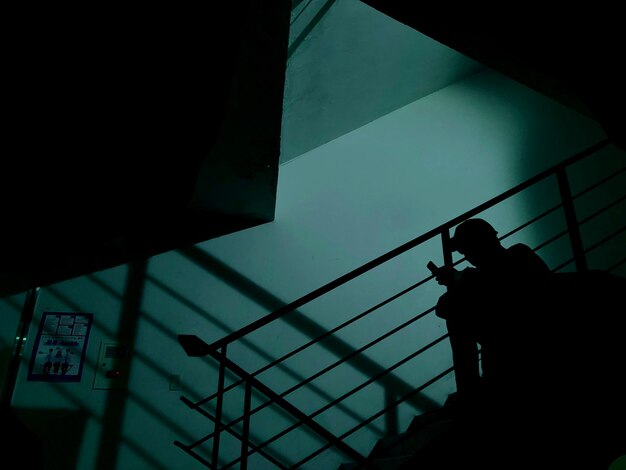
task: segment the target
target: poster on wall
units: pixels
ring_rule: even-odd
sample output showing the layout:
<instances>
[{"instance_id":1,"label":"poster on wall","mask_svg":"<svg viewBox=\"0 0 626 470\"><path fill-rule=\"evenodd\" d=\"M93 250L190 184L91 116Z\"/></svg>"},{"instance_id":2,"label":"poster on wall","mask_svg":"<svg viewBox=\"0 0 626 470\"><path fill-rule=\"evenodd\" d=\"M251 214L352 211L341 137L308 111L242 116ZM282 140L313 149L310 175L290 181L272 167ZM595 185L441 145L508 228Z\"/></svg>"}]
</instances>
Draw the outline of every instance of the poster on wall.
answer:
<instances>
[{"instance_id":1,"label":"poster on wall","mask_svg":"<svg viewBox=\"0 0 626 470\"><path fill-rule=\"evenodd\" d=\"M79 382L81 378L88 339L93 319L93 313L45 312L41 321L32 353L27 380L32 381L63 382Z\"/></svg>"}]
</instances>

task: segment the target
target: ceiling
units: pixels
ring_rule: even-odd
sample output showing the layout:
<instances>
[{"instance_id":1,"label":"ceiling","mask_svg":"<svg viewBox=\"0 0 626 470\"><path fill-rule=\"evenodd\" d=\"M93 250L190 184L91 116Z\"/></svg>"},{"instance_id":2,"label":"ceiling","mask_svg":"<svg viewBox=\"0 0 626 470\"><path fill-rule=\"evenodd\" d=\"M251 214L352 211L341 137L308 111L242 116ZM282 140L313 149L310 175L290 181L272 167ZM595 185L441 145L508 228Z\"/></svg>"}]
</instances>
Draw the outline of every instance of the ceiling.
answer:
<instances>
[{"instance_id":1,"label":"ceiling","mask_svg":"<svg viewBox=\"0 0 626 470\"><path fill-rule=\"evenodd\" d=\"M11 117L6 129L11 141L2 161L0 259L0 295L4 296L135 260L273 220L278 165L488 66L597 119L618 145L624 145L623 125L618 117L623 105L620 26L616 6L597 13L582 8L554 13L483 9L427 12L404 0L243 0L239 2L215 2L193 11L152 8L98 9L94 7L16 11L11 16L6 100Z\"/></svg>"},{"instance_id":2,"label":"ceiling","mask_svg":"<svg viewBox=\"0 0 626 470\"><path fill-rule=\"evenodd\" d=\"M400 0L292 0L292 6L281 146L281 163L285 162L405 105L486 68L491 68L565 105L598 121L616 145L626 148L622 112L626 104L624 88L626 70L621 66L624 47L622 17L617 6L598 4L541 11L527 7L459 6L452 13L447 5L424 8L422 4Z\"/></svg>"},{"instance_id":3,"label":"ceiling","mask_svg":"<svg viewBox=\"0 0 626 470\"><path fill-rule=\"evenodd\" d=\"M8 121L4 130L10 141L1 159L0 212L0 295L4 296L140 259L273 220L280 149L280 132L290 6L289 0L244 0L237 2L211 2L203 7L173 9L169 4L116 8L97 5L13 8L8 17L10 24L4 92Z\"/></svg>"},{"instance_id":4,"label":"ceiling","mask_svg":"<svg viewBox=\"0 0 626 470\"><path fill-rule=\"evenodd\" d=\"M556 8L539 8L530 4L521 6L506 4L499 6L473 4L457 6L451 12L448 4L426 8L417 3L400 0L360 0L365 4L489 67L595 119L604 129L607 135L619 148L626 149L626 121L623 117L626 101L626 70L623 65L625 40L623 13L616 3L602 2L570 4Z\"/></svg>"},{"instance_id":5,"label":"ceiling","mask_svg":"<svg viewBox=\"0 0 626 470\"><path fill-rule=\"evenodd\" d=\"M281 164L427 95L485 69L484 65L470 58L357 0L292 0L292 6L281 141Z\"/></svg>"}]
</instances>

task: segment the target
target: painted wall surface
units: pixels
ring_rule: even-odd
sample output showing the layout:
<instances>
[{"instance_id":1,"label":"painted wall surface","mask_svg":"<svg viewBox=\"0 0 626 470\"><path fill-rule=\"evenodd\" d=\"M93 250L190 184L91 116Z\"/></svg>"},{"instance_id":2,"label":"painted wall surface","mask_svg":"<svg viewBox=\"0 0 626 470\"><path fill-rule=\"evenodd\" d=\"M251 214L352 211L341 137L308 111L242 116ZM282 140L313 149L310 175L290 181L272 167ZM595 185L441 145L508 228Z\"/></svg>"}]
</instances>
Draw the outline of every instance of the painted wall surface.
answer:
<instances>
[{"instance_id":1,"label":"painted wall surface","mask_svg":"<svg viewBox=\"0 0 626 470\"><path fill-rule=\"evenodd\" d=\"M309 0L305 2L294 2L290 26L285 99L283 110L283 133L281 141L281 164L416 100L485 68L482 64L473 60L367 5L359 0Z\"/></svg>"},{"instance_id":2,"label":"painted wall surface","mask_svg":"<svg viewBox=\"0 0 626 470\"><path fill-rule=\"evenodd\" d=\"M26 366L21 369L13 404L44 437L51 469L106 470L166 470L205 468L172 442L189 444L212 432L212 422L180 401L181 394L196 403L213 393L218 379L213 360L187 357L175 338L179 334L196 334L209 344L477 205L604 138L595 123L489 70L417 101L281 166L275 222L153 257L144 265L122 266L44 288L39 298L33 332L44 311L93 312L95 321L87 351L87 362L81 383L55 384L26 382ZM288 395L289 401L310 415L376 375L381 379L315 416L317 421L338 436L403 395L413 393L399 412L375 419L346 441L360 452L367 453L379 437L405 429L412 417L441 405L455 387L451 372L422 391L418 388L451 365L448 343L444 340L408 362L394 366L398 361L445 334L445 324L431 313L411 323L399 333L355 355L372 340L433 307L443 288L432 282L390 302L321 343L281 362L278 367L255 376L279 394L349 354L355 358ZM424 279L429 258L441 264L441 245L435 239L264 328L229 347L227 356L251 372ZM558 192L547 183L484 215L504 234L557 200ZM131 359L127 385L115 390L93 390L100 344L115 341L128 347ZM301 426L278 443L265 448L272 457L292 464L324 444ZM271 404L252 416L251 439L258 444L291 425L294 421ZM536 246L547 233L563 225L560 218L521 232L514 239ZM300 468L332 469L349 459L338 452L325 452ZM241 411L242 387L237 387L225 397L225 421L237 418ZM238 454L239 440L226 434L222 439L221 461L224 465ZM610 150L604 153L607 166L624 160L624 154ZM248 468L276 468L255 453ZM545 253L550 264L558 262L563 247ZM253 393L252 408L262 403L259 393ZM234 383L234 375L227 374L226 385ZM31 344L27 345L25 358L28 362Z\"/></svg>"}]
</instances>

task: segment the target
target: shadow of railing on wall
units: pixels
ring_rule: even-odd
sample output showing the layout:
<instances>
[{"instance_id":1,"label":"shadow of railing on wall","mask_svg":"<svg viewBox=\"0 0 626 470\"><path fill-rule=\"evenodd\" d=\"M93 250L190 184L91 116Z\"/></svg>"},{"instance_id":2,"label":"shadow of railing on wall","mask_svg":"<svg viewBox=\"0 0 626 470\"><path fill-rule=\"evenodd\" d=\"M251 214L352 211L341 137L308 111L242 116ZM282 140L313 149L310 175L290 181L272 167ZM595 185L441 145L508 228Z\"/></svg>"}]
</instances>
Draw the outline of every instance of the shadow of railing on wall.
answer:
<instances>
[{"instance_id":1,"label":"shadow of railing on wall","mask_svg":"<svg viewBox=\"0 0 626 470\"><path fill-rule=\"evenodd\" d=\"M451 267L466 261L463 257L455 259L449 245L451 230L464 220L474 217L541 182L548 181L558 187L560 201L501 236L501 241L561 210L567 228L553 234L532 249L537 251L563 239L569 240L571 256L552 268L555 273L573 267L577 271L586 271L588 267L587 256L599 247L621 236L626 230L626 224L620 225L585 247L580 229L602 214L612 210L624 203L626 192L618 195L581 220L577 219L575 206L577 199L602 186L626 173L626 166L620 168L576 194L572 194L567 173L567 168L612 144L605 140L497 196L313 291L209 345L194 335L182 334L177 338L189 356L210 356L221 366L217 390L202 400L193 402L185 397L180 398L188 407L201 413L214 423L213 431L190 445L175 441L176 445L208 467L220 461L220 435L226 432L241 441L241 453L219 468L230 468L237 464L246 469L248 457L256 453L263 456L278 468L297 468L331 448L335 448L355 462L363 463L368 461L362 452L347 444L348 439L378 419L390 413L454 371L451 363L421 385L404 384L394 389L392 395L397 398L386 401L384 406L350 428L331 431L314 419L341 404L351 396L374 384L379 384L399 367L445 343L447 335L432 338L425 346L385 367L373 363L359 370L368 373L367 378L355 387L341 394L309 413L305 413L287 401L287 397L338 367L356 368L355 361L373 347L434 312L434 306L423 311L364 345L336 348L345 352L336 360L305 379L279 392L272 390L258 377L312 346L316 346L395 300L434 280L434 276L428 276L370 308L329 329L311 334L306 342L252 372L247 371L228 357L227 349L255 332L291 315L304 315L296 310L410 250L433 239L440 239L444 265ZM279 407L293 417L293 422L281 431L262 442L249 442L250 417L271 405ZM269 449L292 431L305 426L318 440L318 447L309 454L291 458L291 463L278 461ZM241 415L225 423L222 418L224 396L241 386L245 387ZM626 263L626 252L617 253L607 271L615 271ZM210 441L212 462L199 455L195 449ZM254 407L250 406L253 389L265 397L265 401ZM238 378L228 385L224 385L225 370L233 371Z\"/></svg>"}]
</instances>

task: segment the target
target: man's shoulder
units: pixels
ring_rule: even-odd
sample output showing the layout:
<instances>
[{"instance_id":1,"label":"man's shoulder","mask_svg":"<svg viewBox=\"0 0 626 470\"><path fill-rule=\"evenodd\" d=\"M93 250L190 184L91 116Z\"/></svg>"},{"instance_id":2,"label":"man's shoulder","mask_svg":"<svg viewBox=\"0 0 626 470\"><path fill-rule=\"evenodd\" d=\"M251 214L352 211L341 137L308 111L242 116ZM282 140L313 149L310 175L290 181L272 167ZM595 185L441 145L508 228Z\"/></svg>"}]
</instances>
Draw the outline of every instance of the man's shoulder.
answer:
<instances>
[{"instance_id":1,"label":"man's shoulder","mask_svg":"<svg viewBox=\"0 0 626 470\"><path fill-rule=\"evenodd\" d=\"M523 243L516 243L507 248L507 251L514 253L517 252L523 252L527 253L530 252L534 252L529 246Z\"/></svg>"},{"instance_id":2,"label":"man's shoulder","mask_svg":"<svg viewBox=\"0 0 626 470\"><path fill-rule=\"evenodd\" d=\"M513 245L506 249L509 256L524 257L536 257L537 255L534 250L527 245L523 243L517 243Z\"/></svg>"},{"instance_id":3,"label":"man's shoulder","mask_svg":"<svg viewBox=\"0 0 626 470\"><path fill-rule=\"evenodd\" d=\"M517 243L507 249L507 254L510 261L511 262L519 266L524 266L534 272L549 272L549 267L535 251L527 245L522 243Z\"/></svg>"}]
</instances>

